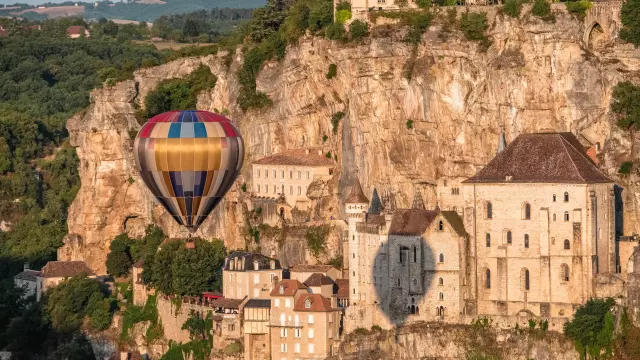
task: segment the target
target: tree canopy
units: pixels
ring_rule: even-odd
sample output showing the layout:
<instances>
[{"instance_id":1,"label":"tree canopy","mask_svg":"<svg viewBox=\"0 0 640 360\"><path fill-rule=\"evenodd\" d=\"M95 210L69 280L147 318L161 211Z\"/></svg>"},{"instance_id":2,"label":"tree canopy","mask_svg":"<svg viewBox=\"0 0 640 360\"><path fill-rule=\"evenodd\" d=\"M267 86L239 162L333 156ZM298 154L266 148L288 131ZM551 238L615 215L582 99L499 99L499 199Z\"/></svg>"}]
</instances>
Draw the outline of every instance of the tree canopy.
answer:
<instances>
[{"instance_id":1,"label":"tree canopy","mask_svg":"<svg viewBox=\"0 0 640 360\"><path fill-rule=\"evenodd\" d=\"M622 27L620 30L620 38L637 46L640 45L640 0L626 0L623 4L620 13Z\"/></svg>"}]
</instances>

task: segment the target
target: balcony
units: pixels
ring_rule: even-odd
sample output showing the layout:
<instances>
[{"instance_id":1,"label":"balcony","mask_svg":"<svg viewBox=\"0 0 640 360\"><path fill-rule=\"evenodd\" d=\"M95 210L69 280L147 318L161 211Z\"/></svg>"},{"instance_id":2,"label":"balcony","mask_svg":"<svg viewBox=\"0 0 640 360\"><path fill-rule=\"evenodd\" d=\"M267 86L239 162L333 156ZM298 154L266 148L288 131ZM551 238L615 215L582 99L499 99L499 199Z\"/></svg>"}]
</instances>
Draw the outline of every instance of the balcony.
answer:
<instances>
[{"instance_id":1,"label":"balcony","mask_svg":"<svg viewBox=\"0 0 640 360\"><path fill-rule=\"evenodd\" d=\"M270 327L277 327L296 328L302 328L303 324L301 322L289 321L271 321L269 324Z\"/></svg>"}]
</instances>

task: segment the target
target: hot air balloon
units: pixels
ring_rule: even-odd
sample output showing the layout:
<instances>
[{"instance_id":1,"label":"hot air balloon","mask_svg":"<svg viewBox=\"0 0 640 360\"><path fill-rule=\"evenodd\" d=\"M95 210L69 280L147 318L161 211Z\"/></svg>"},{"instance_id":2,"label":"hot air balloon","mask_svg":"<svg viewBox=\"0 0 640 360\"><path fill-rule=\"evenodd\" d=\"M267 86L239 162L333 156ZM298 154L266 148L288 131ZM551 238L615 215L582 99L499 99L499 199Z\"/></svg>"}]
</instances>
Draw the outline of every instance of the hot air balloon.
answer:
<instances>
[{"instance_id":1,"label":"hot air balloon","mask_svg":"<svg viewBox=\"0 0 640 360\"><path fill-rule=\"evenodd\" d=\"M206 111L172 111L155 116L143 125L136 137L134 145L136 164L142 178L147 187L178 224L185 226L191 233L195 232L231 187L242 167L244 154L243 141L239 131L226 117Z\"/></svg>"}]
</instances>

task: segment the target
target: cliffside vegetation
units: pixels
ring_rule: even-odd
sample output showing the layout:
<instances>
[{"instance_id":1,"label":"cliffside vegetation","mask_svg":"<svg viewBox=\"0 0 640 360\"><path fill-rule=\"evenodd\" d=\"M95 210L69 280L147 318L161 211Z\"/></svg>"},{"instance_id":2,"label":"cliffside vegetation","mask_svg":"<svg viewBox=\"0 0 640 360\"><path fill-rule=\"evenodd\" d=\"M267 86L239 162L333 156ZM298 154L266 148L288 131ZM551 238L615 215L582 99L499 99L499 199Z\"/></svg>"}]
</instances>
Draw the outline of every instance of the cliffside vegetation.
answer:
<instances>
[{"instance_id":1,"label":"cliffside vegetation","mask_svg":"<svg viewBox=\"0 0 640 360\"><path fill-rule=\"evenodd\" d=\"M154 225L149 225L145 232L145 236L141 239L135 239L131 238L125 233L119 235L110 243L110 250L106 262L107 272L112 275L118 277L127 275L130 271L133 264L138 261L153 257L157 251L159 245L166 237L162 230Z\"/></svg>"},{"instance_id":2,"label":"cliffside vegetation","mask_svg":"<svg viewBox=\"0 0 640 360\"><path fill-rule=\"evenodd\" d=\"M219 40L221 36L225 35L233 30L235 27L247 22L250 19L254 9L239 9L221 8L223 9L202 10L184 14L163 15L155 20L151 29L151 36L177 41L194 42L210 42Z\"/></svg>"},{"instance_id":3,"label":"cliffside vegetation","mask_svg":"<svg viewBox=\"0 0 640 360\"><path fill-rule=\"evenodd\" d=\"M620 38L637 46L640 45L640 0L626 0L622 6L620 15L621 17L622 27L620 30Z\"/></svg>"}]
</instances>

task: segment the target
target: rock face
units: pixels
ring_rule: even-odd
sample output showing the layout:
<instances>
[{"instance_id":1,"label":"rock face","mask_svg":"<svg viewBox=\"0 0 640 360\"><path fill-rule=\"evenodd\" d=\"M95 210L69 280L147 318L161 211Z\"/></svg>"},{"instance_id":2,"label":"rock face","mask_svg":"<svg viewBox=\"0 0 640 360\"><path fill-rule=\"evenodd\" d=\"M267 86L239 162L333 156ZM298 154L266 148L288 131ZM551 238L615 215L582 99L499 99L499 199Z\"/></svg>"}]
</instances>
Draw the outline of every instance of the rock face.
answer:
<instances>
[{"instance_id":1,"label":"rock face","mask_svg":"<svg viewBox=\"0 0 640 360\"><path fill-rule=\"evenodd\" d=\"M486 53L454 31L444 39L439 20L433 23L416 49L402 41L402 31L372 30L373 35L360 44L344 44L315 37L303 37L297 46L290 46L283 61L267 63L259 75L257 86L273 100L271 108L241 112L236 103L238 86L235 73L242 59L238 50L230 68L225 67L222 55L183 59L161 66L136 72L135 81L122 82L111 88L94 90L87 114L74 117L67 122L74 146L78 146L82 186L69 214L69 234L59 255L64 259L84 259L97 272L104 272L104 261L110 240L124 230L137 236L154 218L170 236L184 236L176 224L155 204L134 170L129 131L138 129L133 103L143 103L144 97L160 80L184 76L204 63L218 76L217 88L199 95L198 109L228 111L240 128L246 144L245 166L236 186L196 234L206 238L223 238L229 248L258 247L247 238L245 226L247 194L239 190L243 182L251 192L250 161L289 148L318 146L337 155L335 178L328 185L314 190L315 213L336 218L341 215L341 201L346 195L356 172L367 195L375 188L394 192L398 207L409 207L415 189L426 195L427 208L436 206L436 184L445 179L458 179L471 176L495 155L501 130L509 142L521 133L548 131L572 131L587 145L599 146L598 158L604 171L623 188L624 234L640 232L640 190L637 173L623 178L616 174L621 162L634 160L632 135L619 129L609 110L613 85L620 81L640 79L640 50L605 37L592 35L599 15L609 19L605 30L612 32L615 16L596 6L600 13L588 15L589 25L566 13L563 5L553 6L556 23L545 22L531 15L526 5L520 20L497 15L495 7L473 7L472 11L488 11L490 47ZM306 246L300 236L275 243L276 236L263 239L259 247L267 256L295 253L296 261L310 257L292 249ZM332 235L325 258L340 253L340 236ZM334 134L331 122L332 114L341 111L345 114ZM330 80L325 77L330 64L337 64L337 76ZM342 226L335 224L336 235Z\"/></svg>"}]
</instances>

